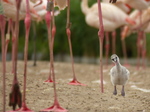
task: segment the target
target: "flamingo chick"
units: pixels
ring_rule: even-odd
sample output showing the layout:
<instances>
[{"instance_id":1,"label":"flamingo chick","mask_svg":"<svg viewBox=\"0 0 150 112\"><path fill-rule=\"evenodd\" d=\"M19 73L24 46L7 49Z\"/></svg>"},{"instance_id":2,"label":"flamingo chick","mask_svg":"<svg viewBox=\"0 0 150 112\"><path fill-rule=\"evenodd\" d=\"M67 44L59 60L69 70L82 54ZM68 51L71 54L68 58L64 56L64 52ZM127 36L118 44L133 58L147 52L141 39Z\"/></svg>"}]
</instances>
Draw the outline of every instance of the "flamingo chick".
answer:
<instances>
[{"instance_id":1,"label":"flamingo chick","mask_svg":"<svg viewBox=\"0 0 150 112\"><path fill-rule=\"evenodd\" d=\"M122 85L122 89L121 94L123 96L125 96L124 87L126 83L129 78L130 73L129 70L128 70L123 66L120 64L119 57L115 54L114 53L111 57L112 62L116 63L115 64L115 65L112 69L111 67L110 73L111 81L114 86L114 90L113 94L116 95L117 93L116 85Z\"/></svg>"}]
</instances>

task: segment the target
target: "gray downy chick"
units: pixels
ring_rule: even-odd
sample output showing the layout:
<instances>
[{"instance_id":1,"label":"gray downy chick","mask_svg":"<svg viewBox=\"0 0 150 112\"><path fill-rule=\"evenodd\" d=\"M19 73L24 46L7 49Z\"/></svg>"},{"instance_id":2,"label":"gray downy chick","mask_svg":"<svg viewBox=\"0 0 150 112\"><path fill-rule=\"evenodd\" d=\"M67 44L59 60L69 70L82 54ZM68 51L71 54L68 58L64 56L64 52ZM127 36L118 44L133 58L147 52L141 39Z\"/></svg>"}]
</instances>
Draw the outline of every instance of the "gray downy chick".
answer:
<instances>
[{"instance_id":1,"label":"gray downy chick","mask_svg":"<svg viewBox=\"0 0 150 112\"><path fill-rule=\"evenodd\" d=\"M114 90L113 94L116 95L117 93L116 85L117 86L118 85L122 85L121 95L124 96L125 96L125 94L124 87L129 78L130 73L128 69L127 69L123 66L120 64L119 57L115 54L114 53L111 57L112 62L116 65L115 66L111 68L110 72L110 76L112 84L114 85Z\"/></svg>"}]
</instances>

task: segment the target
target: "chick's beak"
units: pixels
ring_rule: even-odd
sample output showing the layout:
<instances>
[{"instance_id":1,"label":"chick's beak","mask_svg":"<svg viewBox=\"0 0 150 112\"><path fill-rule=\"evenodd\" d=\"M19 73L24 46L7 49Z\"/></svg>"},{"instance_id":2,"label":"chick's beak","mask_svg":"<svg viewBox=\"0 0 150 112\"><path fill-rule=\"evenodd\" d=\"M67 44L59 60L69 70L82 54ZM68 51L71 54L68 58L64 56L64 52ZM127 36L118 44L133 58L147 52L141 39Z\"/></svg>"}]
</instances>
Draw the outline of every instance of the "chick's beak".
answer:
<instances>
[{"instance_id":1,"label":"chick's beak","mask_svg":"<svg viewBox=\"0 0 150 112\"><path fill-rule=\"evenodd\" d=\"M117 62L117 58L113 58L112 60L113 62Z\"/></svg>"}]
</instances>

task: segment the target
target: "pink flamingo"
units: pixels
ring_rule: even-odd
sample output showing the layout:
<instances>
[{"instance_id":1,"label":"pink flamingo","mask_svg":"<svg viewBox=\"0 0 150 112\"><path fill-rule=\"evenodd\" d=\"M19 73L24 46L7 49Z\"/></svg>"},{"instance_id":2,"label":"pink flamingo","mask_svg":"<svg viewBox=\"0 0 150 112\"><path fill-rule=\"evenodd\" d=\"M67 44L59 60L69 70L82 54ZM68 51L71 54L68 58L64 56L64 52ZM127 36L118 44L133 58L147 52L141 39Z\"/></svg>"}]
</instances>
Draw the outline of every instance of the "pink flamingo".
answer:
<instances>
[{"instance_id":1,"label":"pink flamingo","mask_svg":"<svg viewBox=\"0 0 150 112\"><path fill-rule=\"evenodd\" d=\"M146 36L145 38L144 36L143 49L142 55L143 61L143 67L145 67L146 63L146 59L145 61L146 55L146 49L147 51L146 46ZM144 30L145 33L149 33L150 33L150 22L149 20L148 25ZM144 34L144 35L145 36L147 35Z\"/></svg>"},{"instance_id":2,"label":"pink flamingo","mask_svg":"<svg viewBox=\"0 0 150 112\"><path fill-rule=\"evenodd\" d=\"M68 7L67 8L67 20L66 29L66 33L68 37L69 46L70 50L70 53L72 65L73 76L73 80L70 82L69 83L69 84L74 85L80 85L84 86L86 85L81 83L77 80L74 68L74 62L72 48L71 40L71 36L70 25L71 27L70 18L70 0L67 0Z\"/></svg>"},{"instance_id":3,"label":"pink flamingo","mask_svg":"<svg viewBox=\"0 0 150 112\"><path fill-rule=\"evenodd\" d=\"M122 10L126 13L130 13L131 9L131 7L123 2L122 0L119 0L114 3L112 4L114 5L121 9ZM109 0L101 0L105 3L109 3L111 1Z\"/></svg>"},{"instance_id":4,"label":"pink flamingo","mask_svg":"<svg viewBox=\"0 0 150 112\"><path fill-rule=\"evenodd\" d=\"M122 1L130 6L135 9L139 10L141 14L140 15L142 14L142 10L144 10L148 8L149 6L149 0L122 0ZM137 64L137 68L139 68L140 62L139 60L140 56L140 48L139 44L141 39L143 38L139 36L142 36L143 35L139 30L138 34L139 33L138 35L137 42L138 53L137 60L138 61ZM141 16L139 17L140 23L141 25L142 23L142 17Z\"/></svg>"},{"instance_id":5,"label":"pink flamingo","mask_svg":"<svg viewBox=\"0 0 150 112\"><path fill-rule=\"evenodd\" d=\"M15 27L13 31L13 25L11 26L11 30L13 33L12 32L13 37L12 40L13 44L12 49L12 61L13 65L12 67L12 71L14 75L14 78L12 88L10 95L9 107L10 106L14 107L13 108L14 111L16 107L17 104L20 108L21 106L22 105L24 106L20 109L22 110L25 110L26 107L24 105L25 96L25 92L24 91L23 98L23 104L20 103L22 103L21 98L22 100L21 96L22 97L20 90L19 84L17 78L17 60L18 44L19 27L19 20L24 19L26 10L24 7L25 1L22 2L22 4L21 4L21 0L16 0L16 4L15 2L14 0L3 0L4 12L7 18L11 18L13 21L17 21L15 23ZM32 16L36 17L37 15L35 11L32 6L31 10L30 8L30 13L31 11ZM26 77L25 75L24 82L24 88L26 88ZM16 6L16 7L15 9L15 4ZM12 11L9 10L11 9ZM31 3L30 4L31 6ZM26 67L26 64L25 65ZM25 74L26 76L26 73Z\"/></svg>"},{"instance_id":6,"label":"pink flamingo","mask_svg":"<svg viewBox=\"0 0 150 112\"><path fill-rule=\"evenodd\" d=\"M100 0L97 0L98 4L99 19L99 29L98 33L100 48L100 75L101 89L102 94L104 92L103 81L103 61L102 63L103 55L103 46L104 32L103 22L102 15L101 5Z\"/></svg>"},{"instance_id":7,"label":"pink flamingo","mask_svg":"<svg viewBox=\"0 0 150 112\"><path fill-rule=\"evenodd\" d=\"M25 0L22 0L24 1L20 3L19 10L16 8L16 4L14 0L2 0L3 5L4 9L4 13L7 18L10 18L14 21L16 21L17 17L16 12L18 12L18 18L19 16L18 21L21 20L23 20L25 17L25 9L26 11L25 7L24 3L25 5ZM12 73L14 74L16 68L15 66L17 65L14 65L18 62L15 62L15 56L16 58L15 54L16 56L15 51L16 53L15 48L15 41L16 43L18 36L17 38L15 37L19 35L16 35L16 29L17 25L16 27L17 22L15 22L15 27L13 24L11 30L13 38L12 36ZM31 5L30 12L31 14L34 18L38 16L38 15L34 9L33 10L33 5L30 1L30 7Z\"/></svg>"},{"instance_id":8,"label":"pink flamingo","mask_svg":"<svg viewBox=\"0 0 150 112\"><path fill-rule=\"evenodd\" d=\"M21 98L22 100L21 95L19 84L17 78L17 58L18 42L19 26L19 20L24 19L25 15L25 9L21 7L21 9L20 11L21 0L16 0L16 4L14 0L4 0L2 1L3 5L2 3L4 9L4 13L7 18L11 18L13 21L17 21L15 22L15 26L14 30L11 30L13 35L12 42L13 42L12 51L12 62L13 66L12 67L12 71L14 75L13 83L12 88L10 95L10 100L9 105L12 106L13 106L13 110L15 110L17 103L20 108L21 106L21 101L22 103ZM32 9L31 12L35 13ZM11 29L13 29L12 27L14 26L12 26ZM16 5L16 9L15 7ZM23 3L24 5L24 2Z\"/></svg>"},{"instance_id":9,"label":"pink flamingo","mask_svg":"<svg viewBox=\"0 0 150 112\"><path fill-rule=\"evenodd\" d=\"M48 39L49 43L50 57L50 68L49 75L48 79L44 82L48 82L53 83L52 76L52 72L51 74L52 70L52 67L53 63L52 65L53 60L52 62L51 52L53 51L51 51L53 48L53 44L51 49L52 40L51 42L52 35L51 22L52 17L51 19L51 13L53 5L53 1L49 2L51 1L47 0L47 10L46 8L47 12L45 16L45 19L47 27L48 31L47 29L48 33ZM37 6L42 4L44 2L41 0L39 4L37 4Z\"/></svg>"},{"instance_id":10,"label":"pink flamingo","mask_svg":"<svg viewBox=\"0 0 150 112\"><path fill-rule=\"evenodd\" d=\"M46 21L47 29L48 29L49 48L50 48L51 42L50 42L50 38L52 38L52 33L51 30L52 30L50 22L51 22L51 18L49 18L49 13L51 13L51 12L47 12L46 7L48 8L53 6L48 6L48 7L46 6L47 5L47 1L42 1L42 0L39 1L37 0L34 1L35 2L34 9L36 10L38 15L40 15L41 18L43 18L43 16L45 16L45 21ZM53 83L53 80L52 80L52 73L51 73L51 63L50 63L50 72L49 73L48 79L43 82L49 82L49 83ZM56 27L55 27L55 23L53 22L53 25L52 25L53 26L53 37L55 36L55 32L56 32ZM52 13L53 14L53 17L55 15L56 16L57 14L55 13L54 14ZM54 43L54 40L53 40L52 45ZM60 8L63 9L62 6ZM53 20L54 21L54 19ZM39 2L39 3L38 2ZM52 5L52 4L51 4ZM50 20L49 19L50 19ZM34 48L35 49L35 48ZM50 50L50 49L49 49Z\"/></svg>"},{"instance_id":11,"label":"pink flamingo","mask_svg":"<svg viewBox=\"0 0 150 112\"><path fill-rule=\"evenodd\" d=\"M52 27L51 34L50 32L48 33L52 36L49 36L49 40L50 46L49 44L50 50L50 68L51 66L50 71L52 74L53 81L54 93L54 104L50 107L42 110L39 112L48 111L54 111L58 112L56 111L63 112L67 112L67 110L61 107L58 101L56 89L55 76L54 69L53 54L53 46L55 34L56 30L54 18L54 5L53 0L49 1L51 0L48 0L47 4L47 8L46 21L48 30L50 30L51 24L51 11L53 15L52 18L53 16L52 21Z\"/></svg>"},{"instance_id":12,"label":"pink flamingo","mask_svg":"<svg viewBox=\"0 0 150 112\"><path fill-rule=\"evenodd\" d=\"M69 46L70 50L70 54L72 62L72 66L73 76L73 80L68 84L75 85L84 85L85 87L85 84L83 84L78 81L77 80L75 73L74 66L73 54L72 51L71 38L70 23L70 11L69 13L70 9L70 1L67 1L67 3L64 2L66 1L62 2L63 1L59 2L59 0L54 1L56 2L56 6L58 6L60 10L64 9L66 6L67 5L68 6L67 11L67 24L66 31L68 38ZM44 82L53 82L51 75L51 65L50 68L50 73L48 78L49 79ZM50 30L49 31L48 29L48 34L50 36L51 35L50 32L51 34ZM54 41L54 39L52 43L53 45ZM48 28L49 29L49 28L50 26L48 26ZM56 27L52 28L55 29L55 28ZM52 26L56 26L54 25L53 25ZM48 22L47 24L48 25ZM53 37L52 38L53 40Z\"/></svg>"},{"instance_id":13,"label":"pink flamingo","mask_svg":"<svg viewBox=\"0 0 150 112\"><path fill-rule=\"evenodd\" d=\"M147 54L146 53L142 53L142 52L146 52L145 49L142 50L144 44L143 42L145 41L144 36L145 38L144 34L145 35L143 31L144 31L144 29L149 25L147 24L150 20L149 15L149 10L150 12L149 8L145 10L144 9L142 15L141 12L137 10L133 11L130 15L130 17L134 19L136 22L136 24L132 26L128 27L130 26L125 26L122 32L122 39L123 39L128 35L134 30L135 30L139 32L138 34L137 43L138 59L138 63L137 68L139 68L139 63L140 63L139 59L140 55L143 57L144 57L146 56L142 56L143 54ZM138 31L139 29L141 31ZM142 20L142 24L141 22Z\"/></svg>"},{"instance_id":14,"label":"pink flamingo","mask_svg":"<svg viewBox=\"0 0 150 112\"><path fill-rule=\"evenodd\" d=\"M51 49L50 47L52 43L52 48L53 50L54 41L54 37L56 32L56 28L55 23L53 15L54 17L54 12L55 11L53 11L52 10L52 6L53 4L54 6L54 3L51 2L55 2L55 5L56 6L61 10L63 10L67 5L67 4L66 0L57 0L53 1L53 0L52 1L47 3L47 5L50 5L46 7L50 10L49 12L48 10L45 16L46 24L47 22L48 34L49 44L50 52L51 52ZM40 2L34 6L36 10L43 9L41 10L46 9L45 4L46 3L42 0L40 0ZM52 76L52 62L54 61L50 61L50 70L48 79L45 81L43 82L46 82L53 83ZM53 13L52 14L53 14L52 18L53 16L52 21L52 29L51 27L51 23L50 25L51 19L51 15L50 13L52 12L50 11L52 11ZM52 38L52 42L50 42L50 38ZM52 53L50 53L50 57L51 57L51 54ZM41 5L42 7L39 6ZM43 14L45 13L44 11ZM52 59L52 58L49 58L51 59Z\"/></svg>"},{"instance_id":15,"label":"pink flamingo","mask_svg":"<svg viewBox=\"0 0 150 112\"><path fill-rule=\"evenodd\" d=\"M22 97L19 87L17 77L17 57L18 41L19 25L19 17L20 13L19 11L21 3L21 1L20 0L16 0L17 13L15 19L16 19L15 34L14 49L13 53L14 57L14 79L13 83L12 92L10 94L10 100L9 105L12 106L13 106L13 110L15 110L17 103L19 107L22 107L19 109L15 111L29 111L27 112L31 111L32 112L31 110L27 108L25 101L25 97L26 93L25 88L26 90L26 74L27 58L28 42L28 38L30 26L30 21L29 6L29 1L27 0L26 3L27 3L26 8L27 6L26 11L26 13L27 11L25 20L26 30L26 38L24 58L25 63L24 68L24 82L23 97L23 101L21 101L21 95ZM9 1L10 5L12 5L12 1ZM20 9L22 9L21 11L23 12L23 8ZM8 17L10 16L8 15L7 15Z\"/></svg>"},{"instance_id":16,"label":"pink flamingo","mask_svg":"<svg viewBox=\"0 0 150 112\"><path fill-rule=\"evenodd\" d=\"M114 33L115 29L116 29L121 26L129 23L130 24L135 24L135 22L130 19L127 14L117 7L111 4L105 3L101 3L102 9L102 14L104 27L104 31L107 32L113 32L113 44L115 39L115 31ZM91 6L91 8L88 7L87 0L82 0L81 7L82 11L85 15L86 16L85 19L87 24L93 27L98 28L99 28L98 14L97 7L98 4L96 3ZM107 50L106 48L107 51L105 52L108 52L109 48L108 44L107 46ZM113 49L115 48L115 44L114 44L113 45ZM106 38L107 40L105 41L109 41L108 39L110 38ZM112 51L115 52L115 50ZM111 9L109 10L106 9ZM117 15L119 14L120 16ZM93 19L94 18L96 19Z\"/></svg>"},{"instance_id":17,"label":"pink flamingo","mask_svg":"<svg viewBox=\"0 0 150 112\"><path fill-rule=\"evenodd\" d=\"M50 70L48 80L44 81L47 82L54 83L53 79L52 78L53 74L52 76L52 71L53 67L51 66L53 66L52 53L51 54L53 47L54 43L54 39L56 31L56 28L54 18L53 3L53 1L48 1L47 4L47 13L45 17L47 27L48 31L48 37L49 43L50 57ZM53 14L51 18L51 12ZM52 21L52 25L51 23Z\"/></svg>"},{"instance_id":18,"label":"pink flamingo","mask_svg":"<svg viewBox=\"0 0 150 112\"><path fill-rule=\"evenodd\" d=\"M125 4L122 0L118 0L117 2L112 5L114 5L118 7L118 8L122 10L126 13L129 14L131 10L131 7L127 4ZM125 40L120 40L122 41L122 45L124 57L124 62L125 66L129 66L127 59L126 46ZM113 49L112 53L114 54L117 52L115 50L116 46L116 42L115 44L116 39L116 35L115 30L112 34L112 38L113 36L112 41L112 51ZM110 1L108 0L103 0L104 3L108 3ZM109 62L107 60L109 59L107 58L108 56L107 57L108 53L105 54L107 54L106 57L106 64ZM106 51L107 53L109 49L109 45L107 45L107 51ZM106 42L109 43L107 41L109 40L106 38Z\"/></svg>"},{"instance_id":19,"label":"pink flamingo","mask_svg":"<svg viewBox=\"0 0 150 112\"><path fill-rule=\"evenodd\" d=\"M3 111L5 112L6 98L6 91L5 93L6 87L6 80L5 82L6 75L5 77L6 71L6 58L8 45L10 38L10 32L11 20L8 21L8 28L6 36L6 40L5 37L5 29L6 21L4 16L2 15L0 15L0 21L1 25L0 29L1 33L1 37L2 39L1 40L2 44L1 42L2 48L2 61L3 67L2 65L3 77Z\"/></svg>"},{"instance_id":20,"label":"pink flamingo","mask_svg":"<svg viewBox=\"0 0 150 112\"><path fill-rule=\"evenodd\" d=\"M26 16L24 21L25 25L26 34L25 38L25 42L24 55L24 81L23 92L22 107L16 111L22 111L33 112L35 111L30 110L26 105L26 86L27 72L27 64L28 50L28 41L30 28L31 18L29 11L29 0L26 0Z\"/></svg>"},{"instance_id":21,"label":"pink flamingo","mask_svg":"<svg viewBox=\"0 0 150 112\"><path fill-rule=\"evenodd\" d=\"M15 16L16 14L15 20L16 18L15 29L15 36L14 40L15 38L14 45L14 49L13 54L14 52L13 56L14 56L13 60L14 58L13 62L14 60L13 64L14 64L13 66L14 76L12 88L10 95L10 97L9 106L13 106L13 110L15 110L17 103L20 108L21 106L21 101L22 97L21 99L22 96L20 90L19 84L17 78L17 56L18 42L19 27L19 13L21 1L19 0L17 0L16 3L16 10L17 8L16 12Z\"/></svg>"}]
</instances>

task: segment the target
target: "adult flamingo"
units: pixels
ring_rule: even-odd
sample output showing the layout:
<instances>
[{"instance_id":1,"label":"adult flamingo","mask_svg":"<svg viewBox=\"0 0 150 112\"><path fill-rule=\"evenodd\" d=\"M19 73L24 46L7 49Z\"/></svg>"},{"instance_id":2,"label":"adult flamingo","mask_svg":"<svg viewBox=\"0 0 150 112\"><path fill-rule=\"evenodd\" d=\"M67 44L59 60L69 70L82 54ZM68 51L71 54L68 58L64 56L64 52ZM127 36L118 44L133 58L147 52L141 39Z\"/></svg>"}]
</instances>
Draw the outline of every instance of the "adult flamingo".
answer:
<instances>
[{"instance_id":1,"label":"adult flamingo","mask_svg":"<svg viewBox=\"0 0 150 112\"><path fill-rule=\"evenodd\" d=\"M10 18L14 21L15 21L15 26L13 25L11 26L16 28L13 28L12 33L13 37L12 38L12 61L13 65L12 68L12 72L14 75L14 70L16 65L14 64L16 64L14 57L17 57L13 55L17 55L14 53L15 51L14 52L15 48L15 43L17 40L16 36L19 36L18 35L18 34L16 35L16 30L17 25L16 24L17 24L16 20L17 18L17 16L16 11L18 14L18 21L21 20L23 20L25 17L25 13L26 15L25 10L26 10L25 5L25 3L26 5L25 0L18 0L23 2L21 2L18 10L16 7L16 2L13 0L2 0L4 11L5 16L8 18ZM29 2L30 6L30 11L32 18L36 18L40 19L37 13L34 9L33 7L33 3L31 2ZM18 32L19 34L19 31L17 31Z\"/></svg>"},{"instance_id":2,"label":"adult flamingo","mask_svg":"<svg viewBox=\"0 0 150 112\"><path fill-rule=\"evenodd\" d=\"M145 67L146 63L146 49L147 51L146 46L146 36L145 38L144 36L143 49L142 55L143 61L143 67ZM150 22L149 20L148 25L144 30L145 33L149 33L150 33ZM147 35L144 34L144 35L145 36Z\"/></svg>"},{"instance_id":3,"label":"adult flamingo","mask_svg":"<svg viewBox=\"0 0 150 112\"><path fill-rule=\"evenodd\" d=\"M70 51L71 60L72 64L73 78L73 80L68 84L75 85L85 85L83 84L78 81L77 80L75 73L74 66L73 54L72 51L71 38L70 23L70 1L65 2L67 1L66 0L62 1L58 0L55 1L55 6L59 7L60 10L62 10L67 6L68 6L67 11L67 20L66 31L68 38L69 45ZM53 82L51 72L51 65L50 67L50 71L49 76L47 80L44 82ZM48 30L48 34L50 37L51 33L50 30ZM54 39L52 42L52 46L54 43ZM47 28L49 29L49 25ZM53 26L55 26L54 24Z\"/></svg>"},{"instance_id":4,"label":"adult flamingo","mask_svg":"<svg viewBox=\"0 0 150 112\"><path fill-rule=\"evenodd\" d=\"M149 5L149 0L122 0L122 1L130 6L135 9L139 10L141 14L139 15L141 15L143 11L144 10L148 8L150 4ZM140 56L140 48L139 44L137 44L138 51L137 62L138 60L137 64L137 68L139 68L140 62L139 60ZM142 36L140 31L138 31L139 35L138 33L137 43L140 43L139 41L143 38L139 36L141 35ZM139 21L140 19L140 24L142 24L142 19L141 21L142 17L140 16Z\"/></svg>"},{"instance_id":5,"label":"adult flamingo","mask_svg":"<svg viewBox=\"0 0 150 112\"><path fill-rule=\"evenodd\" d=\"M14 55L13 59L14 63L13 64L13 68L14 76L12 88L10 95L10 100L9 98L10 102L9 100L9 106L12 106L14 111L16 107L17 104L20 108L21 106L21 101L22 97L21 99L21 94L18 80L17 79L17 56L18 42L19 26L19 13L21 1L19 0L17 0L15 6L16 4L16 17L14 17L15 22L16 20L15 26L15 28L14 32L16 33L13 33L15 37L14 36L15 40L15 43L13 49L14 49L13 52L13 57ZM8 4L11 4L9 1ZM8 16L7 14L6 16Z\"/></svg>"},{"instance_id":6,"label":"adult flamingo","mask_svg":"<svg viewBox=\"0 0 150 112\"><path fill-rule=\"evenodd\" d=\"M6 107L5 109L6 101L6 90L5 92L6 88L6 80L5 82L6 76L5 77L6 73L6 58L8 45L10 38L10 28L12 21L11 23L11 19L9 19L8 23L8 27L6 28L8 28L6 36L6 40L5 38L5 34L6 20L4 16L3 15L3 10L0 9L2 12L0 14L0 21L1 27L0 25L1 39L1 43L2 47L1 45L2 51L2 67L3 81L3 92L2 90L3 94L3 105L2 103L3 107L3 112L5 112ZM3 7L1 6L0 6L1 8Z\"/></svg>"},{"instance_id":7,"label":"adult flamingo","mask_svg":"<svg viewBox=\"0 0 150 112\"><path fill-rule=\"evenodd\" d=\"M148 26L149 24L148 23L150 20L149 13L150 15L150 8L147 9L142 11L144 12L141 14L142 13L138 10L133 11L130 15L130 17L134 19L136 22L136 24L132 26L128 27L130 26L125 26L122 32L122 39L124 39L134 31L134 32L136 31L140 32L138 33L137 44L138 58L138 62L137 66L139 69L139 57L141 54L142 58L145 57L146 53L144 53L146 49L143 47L145 46L143 42L145 41L144 31ZM142 20L142 25L141 23ZM141 21L140 19L141 17Z\"/></svg>"},{"instance_id":8,"label":"adult flamingo","mask_svg":"<svg viewBox=\"0 0 150 112\"><path fill-rule=\"evenodd\" d=\"M84 86L86 85L81 83L77 80L74 68L74 61L72 49L71 38L71 33L70 29L71 25L70 20L70 0L67 0L68 7L67 8L67 16L66 29L66 33L68 37L69 47L70 49L70 53L72 65L73 76L73 80L70 82L69 83L69 84L74 85L80 85Z\"/></svg>"},{"instance_id":9,"label":"adult flamingo","mask_svg":"<svg viewBox=\"0 0 150 112\"><path fill-rule=\"evenodd\" d=\"M148 8L149 5L147 0L120 0L123 2L127 4L133 8L136 9L140 10L144 10L144 9Z\"/></svg>"},{"instance_id":10,"label":"adult flamingo","mask_svg":"<svg viewBox=\"0 0 150 112\"><path fill-rule=\"evenodd\" d=\"M39 112L47 111L66 112L67 110L61 107L58 101L56 89L55 76L54 69L53 50L54 39L56 31L55 23L54 18L54 4L53 0L49 1L51 0L48 0L47 3L47 7L46 22L48 30L49 45L50 49L50 71L52 75L53 80L54 94L54 104L50 107L42 110ZM51 17L51 11L53 15L51 20ZM51 26L52 24L52 28L51 30Z\"/></svg>"},{"instance_id":11,"label":"adult flamingo","mask_svg":"<svg viewBox=\"0 0 150 112\"><path fill-rule=\"evenodd\" d=\"M29 6L29 2L30 1L26 0L26 10L25 25L26 31L26 35L25 39L26 37L25 43L24 58L24 79L23 94L23 99L22 100L24 101L21 102L20 100L19 102L20 105L19 106L22 108L19 109L15 111L23 111L34 112L32 111L31 110L27 108L26 104L25 100L26 102L25 96L26 98L26 78L27 64L27 58L28 52L27 54L28 48L28 39L30 27L30 19ZM15 49L16 53L15 51L15 56L17 53L17 49L16 51L17 47L17 42L14 44L16 44ZM12 103L14 102L10 102L11 105L14 105ZM12 94L14 91L16 90L12 91ZM23 106L20 106L21 105L22 102L22 105ZM15 59L17 57L16 55ZM12 109L15 110L15 108ZM18 20L18 17L17 18Z\"/></svg>"},{"instance_id":12,"label":"adult flamingo","mask_svg":"<svg viewBox=\"0 0 150 112\"><path fill-rule=\"evenodd\" d=\"M23 7L25 7L24 3L25 5L25 1L21 2L18 10L16 7L16 2L13 0L2 0L2 4L4 9L4 13L7 18L11 18L13 22L14 23L15 23L15 25L13 24L11 25L12 39L12 72L14 75L16 66L15 63L16 65L15 58L16 56L14 55L18 55L14 52L16 52L15 49L15 43L17 40L16 36L18 36L17 32L16 34L16 29L18 29L17 26L17 22L15 22L13 21L16 21L17 17L16 11L18 14L18 18L19 16L18 21L21 20L23 20L25 17L25 10L27 10ZM34 16L34 18L37 17L38 19L38 16L36 12L33 8L33 5L30 1L30 5L31 7L30 12L33 18Z\"/></svg>"},{"instance_id":13,"label":"adult flamingo","mask_svg":"<svg viewBox=\"0 0 150 112\"><path fill-rule=\"evenodd\" d=\"M24 56L24 79L23 92L22 107L17 111L22 111L33 112L35 111L30 110L26 105L26 86L27 72L27 63L28 57L27 59L28 55L28 41L30 28L31 18L29 10L29 0L26 0L26 16L24 21L25 25L25 30L26 32L25 37L25 41Z\"/></svg>"},{"instance_id":14,"label":"adult flamingo","mask_svg":"<svg viewBox=\"0 0 150 112\"><path fill-rule=\"evenodd\" d=\"M125 12L126 13L130 13L131 10L130 6L129 6L122 1L123 0L117 0L119 1L115 1L117 2L112 4L116 6ZM109 0L103 0L104 3L109 3Z\"/></svg>"},{"instance_id":15,"label":"adult flamingo","mask_svg":"<svg viewBox=\"0 0 150 112\"><path fill-rule=\"evenodd\" d=\"M22 97L20 90L19 84L17 78L17 59L18 43L19 27L19 20L24 19L25 15L26 9L24 4L26 4L24 0L21 5L21 0L16 0L16 4L15 1L11 0L3 0L4 11L5 15L7 18L11 18L14 22L15 20L15 29L14 27L15 31L11 26L11 30L13 33L13 39L12 43L13 41L12 52L12 60L13 64L12 69L13 69L12 71L14 75L14 78L12 88L10 95L9 107L10 106L14 107L13 108L13 110L15 110L17 103L20 108L22 104L21 98L22 100L21 95ZM34 9L30 9L30 13L31 11L33 16L37 15ZM25 101L24 102L25 97L23 97L23 106ZM24 82L25 87L23 88L26 88L26 82ZM23 96L25 96L25 92L24 91ZM25 81L26 79L26 75L24 79ZM12 12L10 11L11 9L12 11ZM16 5L16 9L15 7ZM22 110L24 110L23 108ZM29 8L28 9L29 11Z\"/></svg>"},{"instance_id":16,"label":"adult flamingo","mask_svg":"<svg viewBox=\"0 0 150 112\"><path fill-rule=\"evenodd\" d=\"M126 13L129 14L131 11L131 7L127 4L125 4L122 0L118 0L117 2L112 5L114 5L121 9L122 10ZM127 59L126 47L125 40L121 40L122 44L122 46L124 57L124 63L127 67L129 65ZM113 50L117 47L115 47L116 45L115 40L116 42L116 35L114 31L112 34L113 39L112 37L112 44L113 52L111 53L115 54L115 50ZM107 52L109 51L107 50L106 53L107 54L106 57L106 62L108 63L107 59L108 60L107 56L108 57L107 55L109 54ZM104 3L108 3L110 1L108 0L103 0ZM109 45L106 45L107 48L106 49L110 49L109 48ZM106 34L107 36L106 37L106 41L108 37L109 39L108 34ZM107 43L109 43L108 41Z\"/></svg>"},{"instance_id":17,"label":"adult flamingo","mask_svg":"<svg viewBox=\"0 0 150 112\"><path fill-rule=\"evenodd\" d=\"M101 3L102 7L102 14L104 27L104 31L107 32L111 32L115 31L115 29L121 26L129 23L131 24L135 24L133 20L132 22L131 18L130 20L127 14L117 7L111 4L105 3ZM87 0L82 0L81 7L82 11L85 15L86 16L85 19L87 24L93 27L98 28L99 28L99 24L96 23L99 23L98 20L98 15L97 6L98 4L96 3L91 6L91 8L88 7ZM109 47L107 47L106 52L108 52ZM120 16L117 15L119 14ZM107 37L106 39L108 39ZM108 10L109 9L111 10ZM94 18L96 19L93 19Z\"/></svg>"},{"instance_id":18,"label":"adult flamingo","mask_svg":"<svg viewBox=\"0 0 150 112\"><path fill-rule=\"evenodd\" d=\"M55 21L54 16L54 11L53 7L57 6L59 9L60 10L64 10L62 9L66 8L67 4L67 1L65 0L50 0L50 1L48 0L47 7L47 13L45 17L46 22L48 31L49 46L50 54L50 67L49 76L47 80L45 82L55 83L54 82L52 79L52 75L53 77L52 72L53 67L53 62L52 58L53 59L51 54L54 54L52 53L51 52L53 48L54 43L54 39L56 31ZM41 0L41 2L39 4L43 3L43 1ZM51 19L51 12L52 14L52 21ZM52 22L52 25L51 23Z\"/></svg>"}]
</instances>

